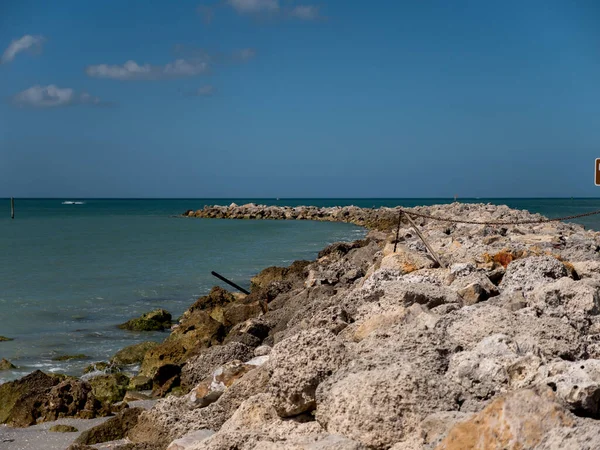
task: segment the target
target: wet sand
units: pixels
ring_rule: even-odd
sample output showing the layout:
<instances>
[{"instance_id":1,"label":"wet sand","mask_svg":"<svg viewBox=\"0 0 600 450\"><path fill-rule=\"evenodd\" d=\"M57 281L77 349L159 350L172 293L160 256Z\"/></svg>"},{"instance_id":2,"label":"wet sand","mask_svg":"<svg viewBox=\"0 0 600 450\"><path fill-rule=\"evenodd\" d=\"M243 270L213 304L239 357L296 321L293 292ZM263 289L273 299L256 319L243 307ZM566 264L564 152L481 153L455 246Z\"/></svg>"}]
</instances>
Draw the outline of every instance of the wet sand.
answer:
<instances>
[{"instance_id":1,"label":"wet sand","mask_svg":"<svg viewBox=\"0 0 600 450\"><path fill-rule=\"evenodd\" d=\"M0 425L0 450L65 450L82 432L95 426L109 419L110 417L87 419L80 419L66 418L51 422L47 422L29 427L25 428L14 428L4 425ZM50 427L59 424L69 425L78 429L78 432L62 433L48 431ZM140 401L130 402L130 407L134 407L138 406L147 409L151 407L155 402L155 400L144 400ZM110 448L112 445L104 443L93 446L100 449Z\"/></svg>"}]
</instances>

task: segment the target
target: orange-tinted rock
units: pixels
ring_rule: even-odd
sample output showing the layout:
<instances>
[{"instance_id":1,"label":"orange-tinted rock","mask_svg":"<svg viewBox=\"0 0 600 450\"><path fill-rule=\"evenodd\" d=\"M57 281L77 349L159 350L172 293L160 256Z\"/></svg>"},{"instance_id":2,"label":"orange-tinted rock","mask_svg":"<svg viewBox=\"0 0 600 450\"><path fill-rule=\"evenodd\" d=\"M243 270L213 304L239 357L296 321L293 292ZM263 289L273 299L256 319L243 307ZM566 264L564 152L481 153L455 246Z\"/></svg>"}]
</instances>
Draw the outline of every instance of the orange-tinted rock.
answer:
<instances>
[{"instance_id":1,"label":"orange-tinted rock","mask_svg":"<svg viewBox=\"0 0 600 450\"><path fill-rule=\"evenodd\" d=\"M516 391L496 399L483 410L472 418L453 427L443 441L437 446L435 450L492 450L527 449L535 447L547 434L552 429L562 427L571 427L576 423L564 407L557 403L556 398L549 388L541 388L537 390L528 389Z\"/></svg>"}]
</instances>

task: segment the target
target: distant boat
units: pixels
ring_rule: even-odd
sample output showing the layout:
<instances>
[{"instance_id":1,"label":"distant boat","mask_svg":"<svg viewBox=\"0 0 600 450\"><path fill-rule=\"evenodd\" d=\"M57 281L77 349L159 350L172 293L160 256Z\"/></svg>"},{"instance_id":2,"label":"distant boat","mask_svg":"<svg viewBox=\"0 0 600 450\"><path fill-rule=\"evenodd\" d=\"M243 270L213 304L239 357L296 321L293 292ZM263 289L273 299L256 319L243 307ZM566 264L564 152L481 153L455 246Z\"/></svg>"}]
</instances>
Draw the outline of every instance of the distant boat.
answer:
<instances>
[{"instance_id":1,"label":"distant boat","mask_svg":"<svg viewBox=\"0 0 600 450\"><path fill-rule=\"evenodd\" d=\"M81 205L85 204L85 202L79 201L63 201L62 204L65 205Z\"/></svg>"}]
</instances>

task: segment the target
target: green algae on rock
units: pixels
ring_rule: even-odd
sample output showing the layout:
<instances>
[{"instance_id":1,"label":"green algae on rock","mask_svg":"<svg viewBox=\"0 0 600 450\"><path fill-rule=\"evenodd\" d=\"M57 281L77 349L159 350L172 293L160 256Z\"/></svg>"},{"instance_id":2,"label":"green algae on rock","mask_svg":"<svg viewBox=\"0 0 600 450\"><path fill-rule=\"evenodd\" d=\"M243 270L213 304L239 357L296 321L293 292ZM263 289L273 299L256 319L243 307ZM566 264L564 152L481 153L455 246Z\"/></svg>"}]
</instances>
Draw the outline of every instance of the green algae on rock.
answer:
<instances>
[{"instance_id":1,"label":"green algae on rock","mask_svg":"<svg viewBox=\"0 0 600 450\"><path fill-rule=\"evenodd\" d=\"M72 426L61 424L51 426L48 431L53 432L67 433L80 431L76 428Z\"/></svg>"},{"instance_id":2,"label":"green algae on rock","mask_svg":"<svg viewBox=\"0 0 600 450\"><path fill-rule=\"evenodd\" d=\"M124 397L130 380L124 373L114 373L112 374L106 374L97 376L92 378L88 381L92 388L92 391L95 397L101 401L112 404L121 401Z\"/></svg>"},{"instance_id":3,"label":"green algae on rock","mask_svg":"<svg viewBox=\"0 0 600 450\"><path fill-rule=\"evenodd\" d=\"M0 361L0 370L8 370L16 368L11 362L4 358L1 360Z\"/></svg>"},{"instance_id":4,"label":"green algae on rock","mask_svg":"<svg viewBox=\"0 0 600 450\"><path fill-rule=\"evenodd\" d=\"M88 359L88 356L83 354L76 354L74 355L63 355L57 356L52 358L53 361L60 361L79 360L83 360Z\"/></svg>"},{"instance_id":5,"label":"green algae on rock","mask_svg":"<svg viewBox=\"0 0 600 450\"><path fill-rule=\"evenodd\" d=\"M120 366L134 364L138 364L142 362L147 351L159 345L157 342L151 341L147 341L128 346L122 349L115 354L111 360L112 365Z\"/></svg>"},{"instance_id":6,"label":"green algae on rock","mask_svg":"<svg viewBox=\"0 0 600 450\"><path fill-rule=\"evenodd\" d=\"M0 385L0 422L17 427L24 427L46 421L50 421L65 417L91 418L105 416L110 413L108 405L103 403L93 395L91 385L84 381L62 375L46 374L38 370L20 379Z\"/></svg>"},{"instance_id":7,"label":"green algae on rock","mask_svg":"<svg viewBox=\"0 0 600 450\"><path fill-rule=\"evenodd\" d=\"M132 319L122 324L118 325L118 328L133 331L161 331L170 328L172 317L170 313L163 309L158 309L144 314L137 318Z\"/></svg>"},{"instance_id":8,"label":"green algae on rock","mask_svg":"<svg viewBox=\"0 0 600 450\"><path fill-rule=\"evenodd\" d=\"M0 342L9 341L15 340L14 339L3 336L0 336Z\"/></svg>"}]
</instances>

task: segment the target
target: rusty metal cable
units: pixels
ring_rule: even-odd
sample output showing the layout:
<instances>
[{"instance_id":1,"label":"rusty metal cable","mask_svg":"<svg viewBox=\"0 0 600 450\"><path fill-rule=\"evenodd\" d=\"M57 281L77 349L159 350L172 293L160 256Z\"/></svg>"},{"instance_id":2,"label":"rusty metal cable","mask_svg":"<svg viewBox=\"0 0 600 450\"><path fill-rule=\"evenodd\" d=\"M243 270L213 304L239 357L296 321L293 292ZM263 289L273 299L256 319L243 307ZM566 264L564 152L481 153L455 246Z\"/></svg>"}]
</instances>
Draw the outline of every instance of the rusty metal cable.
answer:
<instances>
[{"instance_id":1,"label":"rusty metal cable","mask_svg":"<svg viewBox=\"0 0 600 450\"><path fill-rule=\"evenodd\" d=\"M600 210L598 210L586 213L574 215L555 218L545 218L533 220L511 221L481 221L465 220L442 217L438 217L426 214L416 212L402 208L396 208L401 212L413 216L438 221L460 224L487 225L514 225L537 224L569 220L600 214Z\"/></svg>"}]
</instances>

